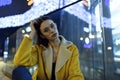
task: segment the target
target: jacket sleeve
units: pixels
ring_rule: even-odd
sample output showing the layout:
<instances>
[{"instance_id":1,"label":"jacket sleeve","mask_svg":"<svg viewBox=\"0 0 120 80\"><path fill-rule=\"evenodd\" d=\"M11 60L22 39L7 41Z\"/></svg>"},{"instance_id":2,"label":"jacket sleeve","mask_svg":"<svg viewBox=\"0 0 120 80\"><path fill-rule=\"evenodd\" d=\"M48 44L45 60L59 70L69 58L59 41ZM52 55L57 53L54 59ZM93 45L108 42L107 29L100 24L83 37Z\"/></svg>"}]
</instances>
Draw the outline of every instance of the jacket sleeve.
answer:
<instances>
[{"instance_id":1,"label":"jacket sleeve","mask_svg":"<svg viewBox=\"0 0 120 80\"><path fill-rule=\"evenodd\" d=\"M14 64L17 66L32 66L36 64L38 59L37 56L37 52L38 54L36 46L32 47L32 45L33 41L27 37L24 37L24 38L21 43L14 57Z\"/></svg>"},{"instance_id":2,"label":"jacket sleeve","mask_svg":"<svg viewBox=\"0 0 120 80\"><path fill-rule=\"evenodd\" d=\"M84 77L80 68L80 64L79 55L78 47L77 49L76 45L72 53L72 56L69 69L69 75L68 80L84 80Z\"/></svg>"}]
</instances>

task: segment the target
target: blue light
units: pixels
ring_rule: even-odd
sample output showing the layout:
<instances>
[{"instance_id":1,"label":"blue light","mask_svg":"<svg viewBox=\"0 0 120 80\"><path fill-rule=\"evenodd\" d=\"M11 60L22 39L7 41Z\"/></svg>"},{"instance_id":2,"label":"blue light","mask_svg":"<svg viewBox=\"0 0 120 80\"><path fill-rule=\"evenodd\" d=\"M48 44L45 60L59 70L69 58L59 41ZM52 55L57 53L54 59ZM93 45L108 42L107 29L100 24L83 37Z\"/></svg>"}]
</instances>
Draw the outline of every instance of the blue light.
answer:
<instances>
[{"instance_id":1,"label":"blue light","mask_svg":"<svg viewBox=\"0 0 120 80\"><path fill-rule=\"evenodd\" d=\"M84 44L84 48L91 48L92 46L92 44Z\"/></svg>"},{"instance_id":2,"label":"blue light","mask_svg":"<svg viewBox=\"0 0 120 80\"><path fill-rule=\"evenodd\" d=\"M24 13L22 14L18 14L10 16L2 17L0 17L0 28L12 27L21 26L25 24L30 22L32 20L39 17L40 16L46 14L59 8L74 2L78 0L65 0L65 2L59 2L59 0L44 0L46 1L42 0L33 0L38 2L34 2L31 8L32 9L30 9ZM91 14L85 10L83 5L82 2L80 2L64 9L66 11L69 13L74 15L75 16L76 16L84 21L88 23L91 22L91 24L96 25L94 26L98 25L95 23L100 21L98 20L96 20L96 16L95 14ZM109 18L102 17L103 22L100 24L105 26L103 27L107 27L112 26L108 23L111 23L111 19ZM91 15L92 15L92 20L88 17ZM5 1L9 1L7 0L2 0ZM104 24L105 23L107 24Z\"/></svg>"},{"instance_id":3,"label":"blue light","mask_svg":"<svg viewBox=\"0 0 120 80\"><path fill-rule=\"evenodd\" d=\"M39 17L40 16L48 13L59 8L59 4L58 6L59 1L54 0L50 1L52 0L46 0L44 3L43 1L38 4L40 5L32 4L34 5L30 8L32 9L30 9L24 13L22 14L18 14L10 16L2 17L0 19L0 28L12 27L21 26L25 24L30 22L32 20Z\"/></svg>"},{"instance_id":4,"label":"blue light","mask_svg":"<svg viewBox=\"0 0 120 80\"><path fill-rule=\"evenodd\" d=\"M0 0L0 7L3 6L10 5L12 2L12 0Z\"/></svg>"},{"instance_id":5,"label":"blue light","mask_svg":"<svg viewBox=\"0 0 120 80\"><path fill-rule=\"evenodd\" d=\"M30 9L24 13L22 14L18 14L4 17L0 17L0 28L4 28L11 27L21 26L25 24L30 22L32 20L39 17L39 16L44 15L59 8L74 2L78 0L65 0L64 4L61 4L64 2L59 3L59 0L48 0L42 1L44 0L39 0L39 5L38 2L37 4L38 0L33 0L37 2L34 2L31 8L32 9Z\"/></svg>"}]
</instances>

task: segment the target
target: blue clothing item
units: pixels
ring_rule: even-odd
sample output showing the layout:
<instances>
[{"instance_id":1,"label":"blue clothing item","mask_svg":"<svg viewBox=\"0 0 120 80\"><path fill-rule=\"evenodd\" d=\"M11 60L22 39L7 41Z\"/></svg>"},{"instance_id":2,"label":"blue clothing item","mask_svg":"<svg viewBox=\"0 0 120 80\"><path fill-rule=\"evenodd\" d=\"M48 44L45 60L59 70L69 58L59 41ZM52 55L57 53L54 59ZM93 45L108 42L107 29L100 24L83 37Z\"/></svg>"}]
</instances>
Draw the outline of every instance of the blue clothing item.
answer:
<instances>
[{"instance_id":1,"label":"blue clothing item","mask_svg":"<svg viewBox=\"0 0 120 80\"><path fill-rule=\"evenodd\" d=\"M18 66L20 67L15 68L12 73L12 80L32 80L32 76L29 72L27 68L23 66Z\"/></svg>"}]
</instances>

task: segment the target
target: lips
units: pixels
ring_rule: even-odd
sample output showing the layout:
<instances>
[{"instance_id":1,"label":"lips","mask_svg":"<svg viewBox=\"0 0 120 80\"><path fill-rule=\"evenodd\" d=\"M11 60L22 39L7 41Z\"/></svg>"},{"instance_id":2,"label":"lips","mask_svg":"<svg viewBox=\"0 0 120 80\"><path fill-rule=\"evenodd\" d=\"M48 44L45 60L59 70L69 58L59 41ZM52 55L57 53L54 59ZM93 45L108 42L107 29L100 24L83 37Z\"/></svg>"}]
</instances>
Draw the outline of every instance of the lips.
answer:
<instances>
[{"instance_id":1,"label":"lips","mask_svg":"<svg viewBox=\"0 0 120 80\"><path fill-rule=\"evenodd\" d=\"M54 33L50 36L54 37L58 34L56 33Z\"/></svg>"}]
</instances>

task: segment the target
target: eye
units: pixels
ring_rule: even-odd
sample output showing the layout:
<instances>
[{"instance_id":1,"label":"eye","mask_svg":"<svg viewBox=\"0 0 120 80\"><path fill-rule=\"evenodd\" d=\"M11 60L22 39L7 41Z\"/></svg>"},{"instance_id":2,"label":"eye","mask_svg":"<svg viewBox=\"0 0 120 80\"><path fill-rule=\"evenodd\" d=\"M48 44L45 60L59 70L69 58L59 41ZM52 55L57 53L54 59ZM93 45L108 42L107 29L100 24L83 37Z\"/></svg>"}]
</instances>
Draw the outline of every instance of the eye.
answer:
<instances>
[{"instance_id":1,"label":"eye","mask_svg":"<svg viewBox=\"0 0 120 80\"><path fill-rule=\"evenodd\" d=\"M49 28L45 28L44 31L45 32L49 32Z\"/></svg>"},{"instance_id":2,"label":"eye","mask_svg":"<svg viewBox=\"0 0 120 80\"><path fill-rule=\"evenodd\" d=\"M52 22L51 24L51 28L54 28L55 26Z\"/></svg>"}]
</instances>

